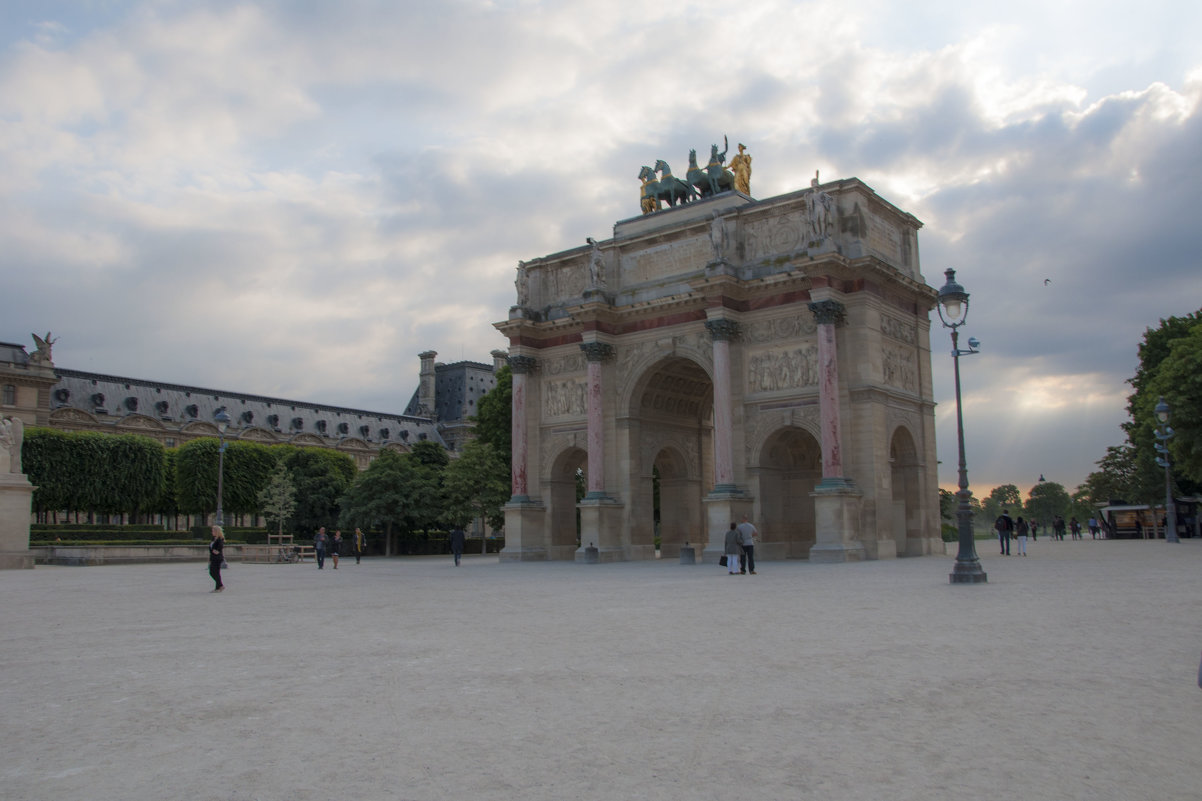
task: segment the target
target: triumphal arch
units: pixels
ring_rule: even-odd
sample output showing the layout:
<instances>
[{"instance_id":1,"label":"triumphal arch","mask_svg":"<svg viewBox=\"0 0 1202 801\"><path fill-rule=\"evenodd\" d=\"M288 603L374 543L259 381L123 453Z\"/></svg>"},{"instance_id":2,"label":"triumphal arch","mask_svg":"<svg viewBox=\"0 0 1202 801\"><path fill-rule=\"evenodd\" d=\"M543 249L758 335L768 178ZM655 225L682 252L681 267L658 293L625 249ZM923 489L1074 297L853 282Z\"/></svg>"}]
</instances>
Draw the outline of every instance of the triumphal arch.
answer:
<instances>
[{"instance_id":1,"label":"triumphal arch","mask_svg":"<svg viewBox=\"0 0 1202 801\"><path fill-rule=\"evenodd\" d=\"M941 553L928 325L936 295L920 272L917 237L920 221L886 201L857 178L820 183L816 176L807 189L762 200L753 199L745 186L697 193L667 207L649 202L644 173L643 215L616 223L612 238L518 264L517 302L497 328L508 337L513 380L513 495L506 507L506 545L500 559L606 561L676 558L687 543L707 561L717 561L729 524L747 514L760 530L757 558L843 561Z\"/></svg>"}]
</instances>

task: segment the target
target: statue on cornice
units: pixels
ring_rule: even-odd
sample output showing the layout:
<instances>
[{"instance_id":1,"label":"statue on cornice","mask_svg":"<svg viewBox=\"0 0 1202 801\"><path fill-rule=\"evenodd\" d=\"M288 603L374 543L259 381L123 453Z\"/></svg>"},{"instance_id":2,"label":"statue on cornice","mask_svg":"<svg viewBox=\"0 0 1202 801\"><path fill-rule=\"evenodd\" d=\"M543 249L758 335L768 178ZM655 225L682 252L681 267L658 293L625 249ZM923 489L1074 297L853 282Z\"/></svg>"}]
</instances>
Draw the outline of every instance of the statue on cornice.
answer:
<instances>
[{"instance_id":1,"label":"statue on cornice","mask_svg":"<svg viewBox=\"0 0 1202 801\"><path fill-rule=\"evenodd\" d=\"M526 307L529 303L529 285L526 262L519 260L517 268L517 274L515 280L515 284L517 299L517 306L522 307Z\"/></svg>"},{"instance_id":2,"label":"statue on cornice","mask_svg":"<svg viewBox=\"0 0 1202 801\"><path fill-rule=\"evenodd\" d=\"M606 285L604 270L604 256L601 251L599 244L593 237L587 237L586 240L591 247L591 252L589 258L589 283L588 288L593 289L604 289Z\"/></svg>"},{"instance_id":3,"label":"statue on cornice","mask_svg":"<svg viewBox=\"0 0 1202 801\"><path fill-rule=\"evenodd\" d=\"M48 331L44 339L35 334L31 334L37 347L34 353L30 355L30 362L39 365L53 366L52 357L52 346L57 340L51 338L51 333Z\"/></svg>"}]
</instances>

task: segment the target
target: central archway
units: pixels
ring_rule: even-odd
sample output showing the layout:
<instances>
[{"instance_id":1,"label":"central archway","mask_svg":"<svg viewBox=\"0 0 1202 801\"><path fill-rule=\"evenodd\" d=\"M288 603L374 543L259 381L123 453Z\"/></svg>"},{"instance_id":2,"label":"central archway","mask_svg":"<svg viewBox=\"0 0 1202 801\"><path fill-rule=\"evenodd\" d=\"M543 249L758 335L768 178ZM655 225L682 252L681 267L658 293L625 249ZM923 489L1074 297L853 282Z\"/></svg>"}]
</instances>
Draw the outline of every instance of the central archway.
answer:
<instances>
[{"instance_id":1,"label":"central archway","mask_svg":"<svg viewBox=\"0 0 1202 801\"><path fill-rule=\"evenodd\" d=\"M626 418L620 422L628 432L627 445L631 463L629 494L631 498L629 519L631 558L654 558L656 529L654 495L655 473L659 478L659 553L662 558L676 558L685 543L704 546L706 538L702 498L712 483L713 384L709 375L698 363L683 357L668 357L648 367L636 382L630 395Z\"/></svg>"}]
</instances>

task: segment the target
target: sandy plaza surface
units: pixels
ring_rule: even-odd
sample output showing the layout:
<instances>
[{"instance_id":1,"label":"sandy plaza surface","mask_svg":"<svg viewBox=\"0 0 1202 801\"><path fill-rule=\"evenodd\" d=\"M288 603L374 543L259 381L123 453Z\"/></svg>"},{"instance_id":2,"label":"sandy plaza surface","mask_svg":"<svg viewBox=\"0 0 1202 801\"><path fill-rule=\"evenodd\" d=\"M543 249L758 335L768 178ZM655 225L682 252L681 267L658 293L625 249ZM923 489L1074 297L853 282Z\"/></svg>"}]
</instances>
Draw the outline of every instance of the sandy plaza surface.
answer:
<instances>
[{"instance_id":1,"label":"sandy plaza surface","mask_svg":"<svg viewBox=\"0 0 1202 801\"><path fill-rule=\"evenodd\" d=\"M9 801L398 799L406 801L489 799L1023 799L1136 799L1202 799L1202 692L1197 683L1202 640L1202 541L1041 541L1025 557L999 557L992 542L979 543L987 585L950 586L951 556L833 565L765 561L756 576L727 576L723 567L672 562L499 564L497 557L431 558L344 560L337 571L312 565L231 565L223 594L214 594L202 563L48 568L0 573L1 797Z\"/></svg>"}]
</instances>

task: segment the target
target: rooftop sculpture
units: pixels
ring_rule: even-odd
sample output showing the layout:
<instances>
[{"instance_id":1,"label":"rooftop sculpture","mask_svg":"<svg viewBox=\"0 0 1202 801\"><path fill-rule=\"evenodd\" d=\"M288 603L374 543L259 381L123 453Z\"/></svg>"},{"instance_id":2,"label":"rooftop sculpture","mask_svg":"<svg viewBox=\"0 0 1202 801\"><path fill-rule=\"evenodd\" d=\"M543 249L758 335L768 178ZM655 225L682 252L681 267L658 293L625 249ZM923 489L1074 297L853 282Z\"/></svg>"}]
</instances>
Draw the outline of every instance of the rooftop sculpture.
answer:
<instances>
[{"instance_id":1,"label":"rooftop sculpture","mask_svg":"<svg viewBox=\"0 0 1202 801\"><path fill-rule=\"evenodd\" d=\"M657 160L654 168L643 166L638 176L642 182L639 207L644 215L663 209L661 203L666 201L669 207L673 207L733 190L746 194L750 193L751 158L745 151L745 145L738 144L739 154L732 158L729 170L724 164L729 140L724 136L723 150L719 151L717 143L712 145L709 162L703 167L699 166L695 148L689 151L689 165L685 180L676 178L665 160Z\"/></svg>"}]
</instances>

